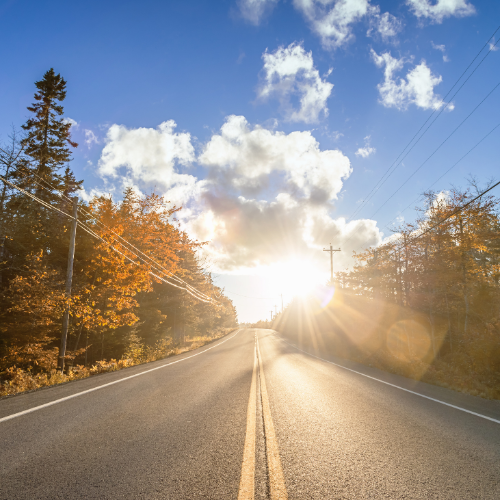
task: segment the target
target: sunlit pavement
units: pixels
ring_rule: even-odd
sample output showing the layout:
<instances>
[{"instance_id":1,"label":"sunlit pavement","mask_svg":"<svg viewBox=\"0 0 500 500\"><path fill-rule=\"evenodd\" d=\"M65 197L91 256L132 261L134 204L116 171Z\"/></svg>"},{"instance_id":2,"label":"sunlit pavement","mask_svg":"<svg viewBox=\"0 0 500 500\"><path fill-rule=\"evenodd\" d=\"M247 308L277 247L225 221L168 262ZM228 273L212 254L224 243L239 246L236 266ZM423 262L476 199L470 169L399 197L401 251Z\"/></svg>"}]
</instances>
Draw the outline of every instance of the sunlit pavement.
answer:
<instances>
[{"instance_id":1,"label":"sunlit pavement","mask_svg":"<svg viewBox=\"0 0 500 500\"><path fill-rule=\"evenodd\" d=\"M279 498L300 499L428 498L445 499L500 499L500 425L354 373L302 353L269 330L243 330L206 347L181 356L24 395L0 400L0 499L145 498L158 499L243 498L240 483L247 430L255 426L254 498L271 498L263 411L262 376L267 387L268 419L273 424L284 482ZM2 422L5 417L174 362L176 363ZM257 399L255 424L247 425L252 376ZM500 405L484 403L489 416L500 420ZM257 355L255 331L259 340L261 377L253 367ZM471 397L474 410L480 413L482 403Z\"/></svg>"}]
</instances>

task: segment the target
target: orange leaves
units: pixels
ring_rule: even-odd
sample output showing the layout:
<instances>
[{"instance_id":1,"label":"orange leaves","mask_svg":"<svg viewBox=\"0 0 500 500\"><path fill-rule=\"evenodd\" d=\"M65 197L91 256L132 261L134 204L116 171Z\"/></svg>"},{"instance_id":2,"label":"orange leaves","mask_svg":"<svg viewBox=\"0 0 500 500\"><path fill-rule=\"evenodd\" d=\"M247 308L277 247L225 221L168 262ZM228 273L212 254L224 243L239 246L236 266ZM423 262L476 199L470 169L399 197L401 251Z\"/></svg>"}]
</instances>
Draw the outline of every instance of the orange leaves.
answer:
<instances>
[{"instance_id":1,"label":"orange leaves","mask_svg":"<svg viewBox=\"0 0 500 500\"><path fill-rule=\"evenodd\" d=\"M113 329L132 324L138 319L134 312L139 307L134 297L139 293L152 291L153 283L159 281L149 273L178 273L179 254L183 251L192 251L196 244L189 241L186 236L170 223L170 219L178 209L169 205L163 198L155 194L140 196L130 188L125 191L123 200L120 204L113 202L111 197L103 196L94 198L89 205L89 210L97 221L88 222L103 241L95 241L89 260L89 265L85 270L86 282L80 285L78 298L74 307L86 328L93 329L109 328ZM145 254L140 258L136 257L141 251ZM155 265L148 257L159 263Z\"/></svg>"}]
</instances>

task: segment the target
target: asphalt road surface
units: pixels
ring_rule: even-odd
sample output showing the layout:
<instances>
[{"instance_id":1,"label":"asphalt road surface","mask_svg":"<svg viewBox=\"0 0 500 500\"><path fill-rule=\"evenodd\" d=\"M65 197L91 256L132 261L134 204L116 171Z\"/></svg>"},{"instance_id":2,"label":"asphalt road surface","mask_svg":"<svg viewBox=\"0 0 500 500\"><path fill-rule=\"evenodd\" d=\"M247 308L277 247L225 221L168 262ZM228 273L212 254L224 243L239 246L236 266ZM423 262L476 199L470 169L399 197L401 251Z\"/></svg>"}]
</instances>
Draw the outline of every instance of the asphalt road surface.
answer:
<instances>
[{"instance_id":1,"label":"asphalt road surface","mask_svg":"<svg viewBox=\"0 0 500 500\"><path fill-rule=\"evenodd\" d=\"M298 349L271 330L242 329L212 344L180 356L23 395L0 400L0 499L242 499L500 499L500 403L485 401L325 356L322 360Z\"/></svg>"}]
</instances>

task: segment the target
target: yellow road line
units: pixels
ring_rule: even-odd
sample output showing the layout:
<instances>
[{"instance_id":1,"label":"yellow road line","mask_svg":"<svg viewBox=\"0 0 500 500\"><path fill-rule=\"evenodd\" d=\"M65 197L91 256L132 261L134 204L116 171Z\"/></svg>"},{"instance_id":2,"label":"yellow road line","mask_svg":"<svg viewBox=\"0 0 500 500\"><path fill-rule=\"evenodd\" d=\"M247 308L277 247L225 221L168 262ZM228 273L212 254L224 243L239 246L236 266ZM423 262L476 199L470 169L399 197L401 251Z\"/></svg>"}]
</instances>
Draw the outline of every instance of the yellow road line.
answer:
<instances>
[{"instance_id":1,"label":"yellow road line","mask_svg":"<svg viewBox=\"0 0 500 500\"><path fill-rule=\"evenodd\" d=\"M278 446L271 414L267 390L263 368L262 358L260 352L258 340L256 338L260 372L260 384L264 422L268 468L271 500L287 500L287 495L282 468L280 459Z\"/></svg>"},{"instance_id":2,"label":"yellow road line","mask_svg":"<svg viewBox=\"0 0 500 500\"><path fill-rule=\"evenodd\" d=\"M251 385L250 393L247 412L247 425L243 459L239 491L238 500L254 500L254 494L255 458L256 414L256 392L257 358L256 349L254 346L254 361Z\"/></svg>"}]
</instances>

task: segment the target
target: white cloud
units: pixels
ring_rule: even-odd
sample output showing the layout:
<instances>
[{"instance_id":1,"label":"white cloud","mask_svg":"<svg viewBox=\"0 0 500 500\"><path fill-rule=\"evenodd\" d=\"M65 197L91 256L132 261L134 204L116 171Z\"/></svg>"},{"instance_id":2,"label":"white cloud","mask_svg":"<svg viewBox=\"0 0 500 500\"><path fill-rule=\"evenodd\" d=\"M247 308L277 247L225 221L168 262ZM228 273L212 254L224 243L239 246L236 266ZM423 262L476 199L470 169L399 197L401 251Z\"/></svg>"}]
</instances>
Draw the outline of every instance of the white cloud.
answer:
<instances>
[{"instance_id":1,"label":"white cloud","mask_svg":"<svg viewBox=\"0 0 500 500\"><path fill-rule=\"evenodd\" d=\"M434 87L442 82L442 77L433 75L429 67L423 61L408 72L405 78L396 79L395 74L402 69L406 61L404 58L399 59L393 58L389 52L379 55L371 48L371 54L374 61L377 66L384 69L384 82L378 85L380 96L380 102L386 107L394 107L400 110L406 110L410 104L414 104L418 107L425 109L439 109L442 104L442 98L434 93ZM454 109L452 104L447 107L450 110Z\"/></svg>"},{"instance_id":2,"label":"white cloud","mask_svg":"<svg viewBox=\"0 0 500 500\"><path fill-rule=\"evenodd\" d=\"M237 1L241 16L246 20L252 24L256 25L260 24L263 18L271 12L274 8L278 1L279 0L241 0Z\"/></svg>"},{"instance_id":3,"label":"white cloud","mask_svg":"<svg viewBox=\"0 0 500 500\"><path fill-rule=\"evenodd\" d=\"M158 186L165 189L165 194L169 200L176 204L183 204L200 189L199 181L192 175L180 173L176 170L177 165L188 165L195 160L194 148L191 143L191 137L189 133L178 133L174 131L176 124L172 119L160 124L156 129L150 128L129 129L124 126L114 124L108 130L98 166L100 175L104 178L112 179L125 178L128 184L135 183L144 186Z\"/></svg>"},{"instance_id":4,"label":"white cloud","mask_svg":"<svg viewBox=\"0 0 500 500\"><path fill-rule=\"evenodd\" d=\"M219 134L215 134L205 146L197 161L209 169L209 174L200 198L203 209L198 216L186 221L186 228L199 239L211 241L203 251L208 260L221 272L239 273L292 260L323 265L325 261L321 248L331 240L341 245L351 237L343 257L337 261L341 267L352 265L351 250L360 243L375 244L382 241L375 221L357 221L347 224L344 219L335 220L330 214L333 202L341 191L344 179L351 173L350 160L338 150L321 150L318 143L310 132L293 132L289 134L250 125L243 116L229 116Z\"/></svg>"},{"instance_id":5,"label":"white cloud","mask_svg":"<svg viewBox=\"0 0 500 500\"><path fill-rule=\"evenodd\" d=\"M177 214L182 228L192 237L209 243L200 251L215 271L227 273L245 273L295 260L326 266L322 247L330 241L346 245L342 256L336 259L341 267L352 266L351 252L358 244L379 244L382 235L372 220L351 221L348 225L344 219L335 219L330 215L333 205L351 171L349 159L338 150L321 150L319 144L309 131L287 133L250 125L244 117L228 116L219 133L212 135L196 159L189 133L176 133L174 121L165 122L155 129L146 128L130 129L115 124L109 128L98 166L98 170L110 191L117 193L126 185L138 190L153 184L161 186L167 199L178 205L183 204L185 208ZM208 172L204 180L177 171L181 166L196 162ZM107 191L103 189L81 194L85 199Z\"/></svg>"},{"instance_id":6,"label":"white cloud","mask_svg":"<svg viewBox=\"0 0 500 500\"><path fill-rule=\"evenodd\" d=\"M69 123L71 124L71 128L77 129L79 126L78 122L75 120L69 117L64 117L62 121L66 124Z\"/></svg>"},{"instance_id":7,"label":"white cloud","mask_svg":"<svg viewBox=\"0 0 500 500\"><path fill-rule=\"evenodd\" d=\"M495 43L495 38L494 36L492 42L489 43L489 47L490 51L497 51L500 49L497 46L498 41L496 42Z\"/></svg>"},{"instance_id":8,"label":"white cloud","mask_svg":"<svg viewBox=\"0 0 500 500\"><path fill-rule=\"evenodd\" d=\"M396 17L388 12L381 15L379 6L370 7L370 28L367 33L367 36L373 36L374 32L375 32L386 42L397 36L397 34L401 32L403 28L403 23Z\"/></svg>"},{"instance_id":9,"label":"white cloud","mask_svg":"<svg viewBox=\"0 0 500 500\"><path fill-rule=\"evenodd\" d=\"M366 136L364 140L365 140L365 144L364 147L358 149L355 153L357 156L361 156L362 158L366 158L372 154L376 152L376 148L370 146L370 136Z\"/></svg>"},{"instance_id":10,"label":"white cloud","mask_svg":"<svg viewBox=\"0 0 500 500\"><path fill-rule=\"evenodd\" d=\"M427 18L431 20L431 22L440 23L447 17L464 17L472 15L475 13L475 7L466 0L438 0L432 3L430 0L407 0L407 4L413 12L418 18Z\"/></svg>"},{"instance_id":11,"label":"white cloud","mask_svg":"<svg viewBox=\"0 0 500 500\"><path fill-rule=\"evenodd\" d=\"M89 150L93 143L98 144L99 140L92 130L86 129L84 130L85 138L85 142L89 148Z\"/></svg>"},{"instance_id":12,"label":"white cloud","mask_svg":"<svg viewBox=\"0 0 500 500\"><path fill-rule=\"evenodd\" d=\"M446 48L444 44L436 44L432 41L431 40L431 44L434 49L439 51L443 53L443 61L445 62L449 62L449 59L447 55L446 54Z\"/></svg>"},{"instance_id":13,"label":"white cloud","mask_svg":"<svg viewBox=\"0 0 500 500\"><path fill-rule=\"evenodd\" d=\"M107 196L115 192L115 187L110 185L110 189L93 188L88 191L84 188L78 191L78 196L86 202L90 202L94 197Z\"/></svg>"},{"instance_id":14,"label":"white cloud","mask_svg":"<svg viewBox=\"0 0 500 500\"><path fill-rule=\"evenodd\" d=\"M325 49L332 49L337 48L353 39L353 37L351 25L359 20L368 13L371 7L368 0L294 0L294 4L297 9L302 12L314 32L320 37L322 44Z\"/></svg>"},{"instance_id":15,"label":"white cloud","mask_svg":"<svg viewBox=\"0 0 500 500\"><path fill-rule=\"evenodd\" d=\"M446 48L444 44L438 45L440 44L436 44L432 41L431 40L431 44L433 48L442 52L443 53L445 53L446 49Z\"/></svg>"},{"instance_id":16,"label":"white cloud","mask_svg":"<svg viewBox=\"0 0 500 500\"><path fill-rule=\"evenodd\" d=\"M220 272L242 274L259 268L292 261L304 264L316 263L319 268L327 266L322 248L331 241L342 247L341 255L336 256L336 263L340 269L352 266L352 251L358 247L379 244L382 238L374 220L358 220L346 224L345 219L333 219L326 206L316 206L294 200L288 195L283 193L278 194L274 200L268 201L232 196L220 192L220 196L205 197L206 207L202 214L188 223L187 227L190 233L197 236L201 240L209 240L210 244L204 248L204 255Z\"/></svg>"},{"instance_id":17,"label":"white cloud","mask_svg":"<svg viewBox=\"0 0 500 500\"><path fill-rule=\"evenodd\" d=\"M284 178L274 179L274 183L281 182L280 187L284 185L304 197L317 202L324 202L335 199L342 186L342 179L350 175L351 169L349 159L337 150L329 150L321 151L318 143L309 131L286 133L250 126L243 116L233 116L228 117L219 134L213 136L198 159L200 163L210 168L212 176L219 175L219 183L223 183L248 193L259 193L269 186L269 177L273 174L282 174Z\"/></svg>"},{"instance_id":18,"label":"white cloud","mask_svg":"<svg viewBox=\"0 0 500 500\"><path fill-rule=\"evenodd\" d=\"M311 123L318 121L321 114L327 117L328 113L326 102L332 91L334 85L322 79L314 64L312 52L306 52L300 44L293 43L286 47L280 47L272 53L266 51L262 57L264 61L263 72L263 81L258 93L259 98L277 97L281 104L287 121ZM299 100L299 107L293 106L291 99L296 96Z\"/></svg>"}]
</instances>

